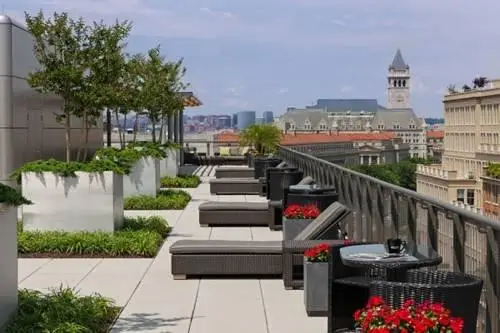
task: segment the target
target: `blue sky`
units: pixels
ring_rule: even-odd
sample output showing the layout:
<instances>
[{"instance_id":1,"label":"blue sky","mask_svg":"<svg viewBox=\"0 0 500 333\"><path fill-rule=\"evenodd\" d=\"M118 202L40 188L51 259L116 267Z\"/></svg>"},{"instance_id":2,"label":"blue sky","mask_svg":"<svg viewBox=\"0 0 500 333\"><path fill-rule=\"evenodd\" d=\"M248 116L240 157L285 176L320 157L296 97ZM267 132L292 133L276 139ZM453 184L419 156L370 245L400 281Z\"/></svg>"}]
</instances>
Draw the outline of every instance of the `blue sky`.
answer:
<instances>
[{"instance_id":1,"label":"blue sky","mask_svg":"<svg viewBox=\"0 0 500 333\"><path fill-rule=\"evenodd\" d=\"M278 114L283 113L287 107L309 105L319 98L377 98L382 105L386 104L385 90L387 69L397 48L401 48L404 58L411 65L412 78L412 106L419 115L429 117L442 117L441 99L447 85L470 83L475 76L500 77L500 30L497 25L500 2L489 0L466 1L462 0L353 0L349 1L327 0L71 0L3 0L4 11L20 21L23 17L23 11L66 11L89 20L104 20L112 23L116 18L133 21L134 27L129 46L130 52L142 52L160 43L166 55L172 59L183 57L188 70L187 80L191 83L192 89L204 103L204 107L189 109L192 114L222 114L247 109L262 111L271 110Z\"/></svg>"}]
</instances>

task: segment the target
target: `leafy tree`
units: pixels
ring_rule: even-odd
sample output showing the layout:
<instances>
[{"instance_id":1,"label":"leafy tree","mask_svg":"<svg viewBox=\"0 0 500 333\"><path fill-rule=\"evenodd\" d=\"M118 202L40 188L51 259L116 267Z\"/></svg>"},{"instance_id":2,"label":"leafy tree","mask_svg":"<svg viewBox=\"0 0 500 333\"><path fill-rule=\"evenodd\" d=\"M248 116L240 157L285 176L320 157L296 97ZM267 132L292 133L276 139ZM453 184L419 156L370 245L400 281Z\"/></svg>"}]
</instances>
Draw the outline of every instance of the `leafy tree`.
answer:
<instances>
[{"instance_id":1,"label":"leafy tree","mask_svg":"<svg viewBox=\"0 0 500 333\"><path fill-rule=\"evenodd\" d=\"M450 84L447 88L449 94L452 94L457 93L456 86L451 84L451 86Z\"/></svg>"},{"instance_id":2,"label":"leafy tree","mask_svg":"<svg viewBox=\"0 0 500 333\"><path fill-rule=\"evenodd\" d=\"M166 61L160 52L160 46L149 50L147 56L139 60L141 70L140 75L143 80L143 88L141 94L143 103L152 125L152 142L157 142L158 138L156 130L156 126L162 122L168 116L180 111L184 107L182 97L180 93L187 85L181 81L186 71L181 60L176 62Z\"/></svg>"},{"instance_id":3,"label":"leafy tree","mask_svg":"<svg viewBox=\"0 0 500 333\"><path fill-rule=\"evenodd\" d=\"M258 155L262 155L275 152L278 144L280 143L282 136L281 130L273 124L253 124L242 131L240 135L240 144L246 146L253 146L256 151Z\"/></svg>"},{"instance_id":4,"label":"leafy tree","mask_svg":"<svg viewBox=\"0 0 500 333\"><path fill-rule=\"evenodd\" d=\"M28 84L37 91L46 94L52 93L62 98L63 104L61 112L55 114L57 121L65 126L66 159L68 163L71 159L71 117L75 108L81 104L81 90L84 84L84 77L87 70L84 51L88 29L82 18L74 20L69 17L67 13L54 13L52 18L46 18L41 10L37 15L32 16L25 12L25 18L29 32L34 36L34 54L40 65L38 69L28 75Z\"/></svg>"},{"instance_id":5,"label":"leafy tree","mask_svg":"<svg viewBox=\"0 0 500 333\"><path fill-rule=\"evenodd\" d=\"M127 72L124 50L131 29L131 25L127 21L121 22L116 21L115 24L108 26L102 22L98 23L94 22L89 32L86 54L86 59L88 67L88 72L85 78L82 100L83 103L81 113L83 122L82 131L82 140L85 148L84 155L84 159L86 159L89 130L93 126L97 125L97 120L100 116L102 110L107 108L116 110L123 106L128 107L127 103L129 100L130 92L125 87L130 84Z\"/></svg>"},{"instance_id":6,"label":"leafy tree","mask_svg":"<svg viewBox=\"0 0 500 333\"><path fill-rule=\"evenodd\" d=\"M465 83L462 87L462 89L465 93L466 92L471 90L471 87L466 84Z\"/></svg>"}]
</instances>

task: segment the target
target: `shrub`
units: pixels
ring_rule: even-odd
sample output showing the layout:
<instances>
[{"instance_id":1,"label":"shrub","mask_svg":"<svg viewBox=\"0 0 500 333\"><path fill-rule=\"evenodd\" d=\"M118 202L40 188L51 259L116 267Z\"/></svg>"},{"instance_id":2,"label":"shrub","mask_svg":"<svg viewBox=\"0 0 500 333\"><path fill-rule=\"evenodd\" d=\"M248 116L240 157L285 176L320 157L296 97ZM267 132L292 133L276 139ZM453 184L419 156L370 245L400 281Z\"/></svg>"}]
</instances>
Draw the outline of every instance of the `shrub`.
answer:
<instances>
[{"instance_id":1,"label":"shrub","mask_svg":"<svg viewBox=\"0 0 500 333\"><path fill-rule=\"evenodd\" d=\"M166 220L161 217L154 216L146 218L142 217L125 219L123 229L114 233L104 232L96 232L30 231L23 231L21 226L18 226L18 252L21 256L48 257L53 257L57 256L70 257L74 256L83 257L154 257L157 253L171 229L168 225Z\"/></svg>"},{"instance_id":2,"label":"shrub","mask_svg":"<svg viewBox=\"0 0 500 333\"><path fill-rule=\"evenodd\" d=\"M193 175L188 175L190 176L167 177L163 177L161 180L161 187L168 188L196 188L201 182L200 177Z\"/></svg>"},{"instance_id":3,"label":"shrub","mask_svg":"<svg viewBox=\"0 0 500 333\"><path fill-rule=\"evenodd\" d=\"M146 195L141 195L125 198L124 207L125 210L181 210L185 208L191 199L191 196L187 192L179 190L162 190L158 192L157 197L154 197Z\"/></svg>"},{"instance_id":4,"label":"shrub","mask_svg":"<svg viewBox=\"0 0 500 333\"><path fill-rule=\"evenodd\" d=\"M22 194L17 190L11 187L4 184L0 183L0 203L5 204L11 206L18 206L28 204L33 204L31 201L22 196Z\"/></svg>"},{"instance_id":5,"label":"shrub","mask_svg":"<svg viewBox=\"0 0 500 333\"><path fill-rule=\"evenodd\" d=\"M70 288L60 288L44 294L38 291L24 290L19 290L19 301L17 311L5 327L5 333L51 332L94 333L103 333L108 332L113 322L119 314L120 310L112 300L103 297L99 295L84 296L80 296Z\"/></svg>"},{"instance_id":6,"label":"shrub","mask_svg":"<svg viewBox=\"0 0 500 333\"><path fill-rule=\"evenodd\" d=\"M129 217L125 217L123 230L130 231L134 231L147 230L155 232L162 236L164 238L166 238L170 232L172 228L168 224L165 219L159 216L155 216L145 217L140 216L133 218Z\"/></svg>"},{"instance_id":7,"label":"shrub","mask_svg":"<svg viewBox=\"0 0 500 333\"><path fill-rule=\"evenodd\" d=\"M52 159L47 160L40 160L29 162L25 164L13 172L10 176L10 178L16 180L20 185L22 178L22 173L31 172L39 173L46 172L50 172L63 177L74 177L76 172L80 171L92 173L101 173L107 171L112 171L119 174L125 174L129 173L129 168L119 164L112 160L104 159L97 159L87 162L65 162Z\"/></svg>"}]
</instances>

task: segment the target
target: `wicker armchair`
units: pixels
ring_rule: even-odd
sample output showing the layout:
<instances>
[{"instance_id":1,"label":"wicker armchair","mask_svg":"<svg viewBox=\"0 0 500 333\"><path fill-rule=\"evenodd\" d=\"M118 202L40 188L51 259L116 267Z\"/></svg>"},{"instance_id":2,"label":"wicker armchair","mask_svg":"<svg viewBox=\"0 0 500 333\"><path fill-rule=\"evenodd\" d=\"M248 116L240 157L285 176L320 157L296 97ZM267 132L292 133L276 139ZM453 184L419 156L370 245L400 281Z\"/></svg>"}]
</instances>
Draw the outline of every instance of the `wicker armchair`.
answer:
<instances>
[{"instance_id":1,"label":"wicker armchair","mask_svg":"<svg viewBox=\"0 0 500 333\"><path fill-rule=\"evenodd\" d=\"M411 299L419 303L426 301L442 303L450 310L453 316L460 317L464 320L464 333L475 333L479 304L483 283L481 279L473 276L460 273L441 271L433 271L411 270L406 273L406 282L402 283L379 281L375 281L370 284L370 296L380 296L391 306L395 308L400 307L405 300Z\"/></svg>"}]
</instances>

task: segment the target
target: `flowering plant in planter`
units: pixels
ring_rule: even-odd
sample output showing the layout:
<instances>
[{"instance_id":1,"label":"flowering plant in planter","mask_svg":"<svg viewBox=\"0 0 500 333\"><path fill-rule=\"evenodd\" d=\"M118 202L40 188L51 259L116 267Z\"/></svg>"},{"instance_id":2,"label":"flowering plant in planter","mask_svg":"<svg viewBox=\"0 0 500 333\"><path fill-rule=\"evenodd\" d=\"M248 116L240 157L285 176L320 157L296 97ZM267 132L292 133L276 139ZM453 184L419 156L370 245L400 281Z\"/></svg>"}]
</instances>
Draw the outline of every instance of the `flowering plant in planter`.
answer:
<instances>
[{"instance_id":1,"label":"flowering plant in planter","mask_svg":"<svg viewBox=\"0 0 500 333\"><path fill-rule=\"evenodd\" d=\"M370 298L366 306L362 309L357 310L354 314L355 326L360 329L365 333L463 333L463 319L451 316L450 310L446 309L442 304L426 302L418 305L412 300L405 301L402 307L398 309L393 309L385 303L381 297L375 296Z\"/></svg>"},{"instance_id":2,"label":"flowering plant in planter","mask_svg":"<svg viewBox=\"0 0 500 333\"><path fill-rule=\"evenodd\" d=\"M310 204L312 205L303 205L293 204L288 206L283 213L283 216L288 219L314 219L318 217L321 213L319 209L316 205Z\"/></svg>"},{"instance_id":3,"label":"flowering plant in planter","mask_svg":"<svg viewBox=\"0 0 500 333\"><path fill-rule=\"evenodd\" d=\"M323 243L309 249L305 251L304 255L307 261L310 262L327 262L328 260L329 249L329 245L325 243Z\"/></svg>"}]
</instances>

